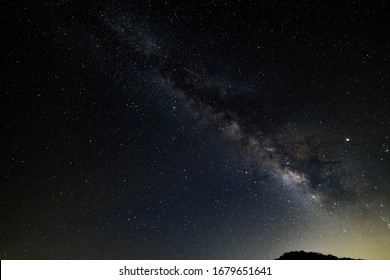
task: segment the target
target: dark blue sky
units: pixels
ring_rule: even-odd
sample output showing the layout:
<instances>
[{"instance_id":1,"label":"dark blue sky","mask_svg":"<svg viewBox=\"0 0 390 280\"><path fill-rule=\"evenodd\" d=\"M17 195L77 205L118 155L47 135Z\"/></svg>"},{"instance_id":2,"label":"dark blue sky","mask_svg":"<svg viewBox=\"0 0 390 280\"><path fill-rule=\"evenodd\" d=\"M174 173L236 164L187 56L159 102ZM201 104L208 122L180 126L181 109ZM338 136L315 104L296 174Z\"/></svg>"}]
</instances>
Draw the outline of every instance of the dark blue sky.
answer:
<instances>
[{"instance_id":1,"label":"dark blue sky","mask_svg":"<svg viewBox=\"0 0 390 280\"><path fill-rule=\"evenodd\" d=\"M224 1L156 3L152 1L110 1L103 4L66 1L19 5L7 0L3 5L5 23L2 28L5 40L2 56L6 66L2 68L3 161L1 207L1 235L0 252L3 259L272 259L292 250L304 250L355 258L390 259L390 186L389 46L389 11L384 2L363 3L343 1L336 5L315 1L265 1L228 3Z\"/></svg>"}]
</instances>

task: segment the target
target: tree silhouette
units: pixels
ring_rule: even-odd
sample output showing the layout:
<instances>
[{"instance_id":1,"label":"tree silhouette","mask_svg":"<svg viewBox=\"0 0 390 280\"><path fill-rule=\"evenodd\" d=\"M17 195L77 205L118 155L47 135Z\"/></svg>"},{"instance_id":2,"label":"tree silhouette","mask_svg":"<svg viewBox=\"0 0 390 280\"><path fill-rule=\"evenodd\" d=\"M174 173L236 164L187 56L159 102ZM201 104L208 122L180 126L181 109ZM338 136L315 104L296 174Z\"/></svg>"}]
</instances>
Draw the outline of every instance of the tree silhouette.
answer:
<instances>
[{"instance_id":1,"label":"tree silhouette","mask_svg":"<svg viewBox=\"0 0 390 280\"><path fill-rule=\"evenodd\" d=\"M313 252L295 251L291 251L293 252L288 252L283 254L283 255L276 259L277 260L354 260L350 258L339 258L333 255L327 254L329 255L320 254L322 253Z\"/></svg>"}]
</instances>

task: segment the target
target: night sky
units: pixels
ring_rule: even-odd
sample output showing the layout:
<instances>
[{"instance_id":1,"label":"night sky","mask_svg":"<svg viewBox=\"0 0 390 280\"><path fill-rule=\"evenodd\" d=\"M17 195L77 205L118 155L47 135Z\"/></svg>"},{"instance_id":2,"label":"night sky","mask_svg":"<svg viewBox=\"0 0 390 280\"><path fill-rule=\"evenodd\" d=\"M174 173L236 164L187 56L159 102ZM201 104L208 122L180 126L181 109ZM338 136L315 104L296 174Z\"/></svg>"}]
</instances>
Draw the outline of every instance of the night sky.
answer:
<instances>
[{"instance_id":1,"label":"night sky","mask_svg":"<svg viewBox=\"0 0 390 280\"><path fill-rule=\"evenodd\" d=\"M73 1L8 1L1 2L1 136L2 154L0 212L0 255L5 259L274 259L286 252L296 250L313 251L345 257L371 259L390 259L390 36L390 10L385 1L241 1L110 1L97 3Z\"/></svg>"}]
</instances>

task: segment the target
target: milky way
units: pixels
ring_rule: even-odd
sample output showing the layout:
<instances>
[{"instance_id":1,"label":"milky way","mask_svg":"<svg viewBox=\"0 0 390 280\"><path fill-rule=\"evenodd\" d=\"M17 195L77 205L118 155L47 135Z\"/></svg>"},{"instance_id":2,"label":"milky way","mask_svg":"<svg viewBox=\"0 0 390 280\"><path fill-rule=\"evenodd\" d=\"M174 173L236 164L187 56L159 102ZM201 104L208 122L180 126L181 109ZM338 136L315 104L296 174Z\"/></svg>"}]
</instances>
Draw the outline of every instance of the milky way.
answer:
<instances>
[{"instance_id":1,"label":"milky way","mask_svg":"<svg viewBox=\"0 0 390 280\"><path fill-rule=\"evenodd\" d=\"M276 180L275 184L284 186L289 191L294 189L307 200L311 200L317 203L328 203L335 205L334 201L337 197L325 197L328 193L327 188L340 188L338 192L350 192L350 195L357 195L355 189L347 190L348 186L343 186L340 182L343 178L340 174L344 172L338 159L341 156L334 151L340 143L327 144L323 142L329 140L323 135L315 135L310 131L300 131L290 123L280 131L278 135L269 135L263 134L260 127L251 123L246 123L242 117L238 117L233 108L224 108L224 103L228 102L229 95L221 85L216 84L207 74L201 76L188 68L185 61L178 62L171 58L169 52L156 43L157 36L149 34L147 30L139 30L129 19L123 18L117 23L108 22L109 26L117 33L120 39L127 43L129 48L133 48L143 56L147 63L156 74L155 79L161 80L172 94L183 101L199 114L201 119L219 130L230 139L235 142L244 150L259 169L264 170ZM313 170L313 176L321 177L316 186L311 182L308 168ZM333 177L337 177L337 187L326 182ZM336 140L345 145L347 141L340 135ZM324 175L315 173L327 173ZM212 100L212 104L207 103Z\"/></svg>"},{"instance_id":2,"label":"milky way","mask_svg":"<svg viewBox=\"0 0 390 280\"><path fill-rule=\"evenodd\" d=\"M83 4L61 1L42 5L30 4L20 7L7 3L5 58L3 93L5 168L2 178L1 217L2 228L0 250L3 258L92 259L273 259L288 251L303 250L354 258L390 259L390 161L389 70L388 11L383 3L375 6L343 2L338 5L299 2L229 3L214 1L194 4L115 1L110 4Z\"/></svg>"}]
</instances>

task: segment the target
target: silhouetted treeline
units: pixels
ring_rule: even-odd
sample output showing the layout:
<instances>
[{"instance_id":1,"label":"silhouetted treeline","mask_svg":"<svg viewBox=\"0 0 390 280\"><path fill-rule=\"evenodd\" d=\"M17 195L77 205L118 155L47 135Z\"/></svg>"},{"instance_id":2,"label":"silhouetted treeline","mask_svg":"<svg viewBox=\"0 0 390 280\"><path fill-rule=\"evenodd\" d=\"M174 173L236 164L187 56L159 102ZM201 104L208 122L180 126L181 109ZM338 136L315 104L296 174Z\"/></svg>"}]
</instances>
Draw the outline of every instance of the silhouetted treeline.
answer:
<instances>
[{"instance_id":1,"label":"silhouetted treeline","mask_svg":"<svg viewBox=\"0 0 390 280\"><path fill-rule=\"evenodd\" d=\"M293 252L288 252L283 254L283 255L276 259L277 260L353 260L355 259L347 258L339 258L333 255L327 254L329 255L320 254L322 253L313 252L295 251L291 251Z\"/></svg>"}]
</instances>

